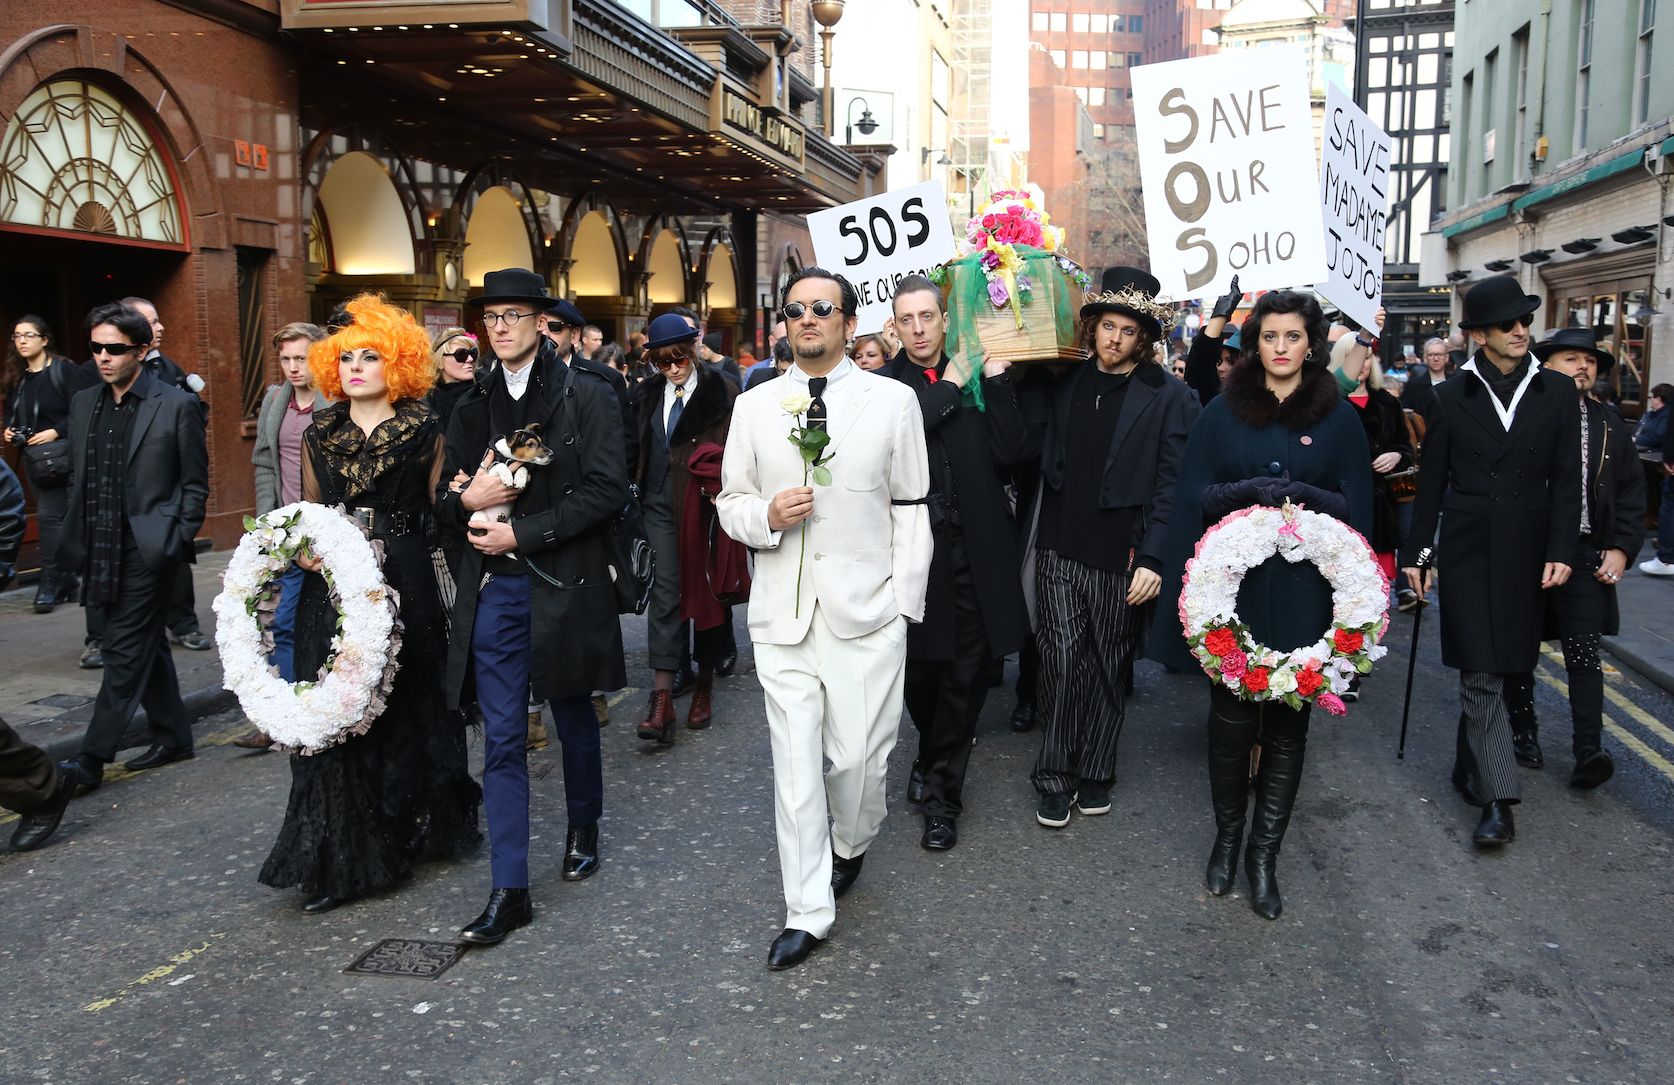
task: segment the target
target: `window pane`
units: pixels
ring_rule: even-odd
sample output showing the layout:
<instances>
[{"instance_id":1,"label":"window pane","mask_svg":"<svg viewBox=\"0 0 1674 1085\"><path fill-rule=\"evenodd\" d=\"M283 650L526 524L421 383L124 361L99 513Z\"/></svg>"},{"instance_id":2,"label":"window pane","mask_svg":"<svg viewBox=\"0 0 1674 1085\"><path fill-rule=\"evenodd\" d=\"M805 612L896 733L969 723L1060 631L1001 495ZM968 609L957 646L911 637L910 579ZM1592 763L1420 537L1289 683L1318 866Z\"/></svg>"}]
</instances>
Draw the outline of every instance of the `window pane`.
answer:
<instances>
[{"instance_id":1,"label":"window pane","mask_svg":"<svg viewBox=\"0 0 1674 1085\"><path fill-rule=\"evenodd\" d=\"M1076 50L1071 52L1071 67L1074 69L1086 69L1088 66L1088 53L1084 50Z\"/></svg>"},{"instance_id":2,"label":"window pane","mask_svg":"<svg viewBox=\"0 0 1674 1085\"><path fill-rule=\"evenodd\" d=\"M1088 13L1074 13L1071 17L1071 30L1075 33L1084 33L1088 32L1089 26L1089 17Z\"/></svg>"},{"instance_id":3,"label":"window pane","mask_svg":"<svg viewBox=\"0 0 1674 1085\"><path fill-rule=\"evenodd\" d=\"M1049 55L1054 64L1061 68L1067 67L1067 61L1066 52L1060 49L1050 50Z\"/></svg>"},{"instance_id":4,"label":"window pane","mask_svg":"<svg viewBox=\"0 0 1674 1085\"><path fill-rule=\"evenodd\" d=\"M1053 12L1050 17L1050 30L1060 32L1065 31L1067 27L1067 18L1065 13L1061 12Z\"/></svg>"},{"instance_id":5,"label":"window pane","mask_svg":"<svg viewBox=\"0 0 1674 1085\"><path fill-rule=\"evenodd\" d=\"M1031 19L1031 29L1034 31L1047 31L1049 19L1048 13L1042 12L1033 12Z\"/></svg>"},{"instance_id":6,"label":"window pane","mask_svg":"<svg viewBox=\"0 0 1674 1085\"><path fill-rule=\"evenodd\" d=\"M1092 14L1090 21L1090 32L1100 34L1107 33L1109 29L1109 21L1110 17L1104 14Z\"/></svg>"},{"instance_id":7,"label":"window pane","mask_svg":"<svg viewBox=\"0 0 1674 1085\"><path fill-rule=\"evenodd\" d=\"M1105 70L1106 66L1107 54L1101 51L1093 52L1089 55L1089 67L1093 70Z\"/></svg>"}]
</instances>

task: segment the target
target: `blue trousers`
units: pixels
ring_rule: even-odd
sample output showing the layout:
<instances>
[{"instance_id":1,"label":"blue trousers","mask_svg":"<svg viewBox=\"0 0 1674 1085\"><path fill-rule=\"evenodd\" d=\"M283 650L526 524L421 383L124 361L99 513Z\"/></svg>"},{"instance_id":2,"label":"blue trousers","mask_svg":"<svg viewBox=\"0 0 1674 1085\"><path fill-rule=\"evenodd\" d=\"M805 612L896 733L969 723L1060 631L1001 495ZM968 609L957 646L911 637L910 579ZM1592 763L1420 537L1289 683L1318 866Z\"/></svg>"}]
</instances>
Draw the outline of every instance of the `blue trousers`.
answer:
<instances>
[{"instance_id":1,"label":"blue trousers","mask_svg":"<svg viewBox=\"0 0 1674 1085\"><path fill-rule=\"evenodd\" d=\"M279 599L272 626L275 648L269 662L278 667L282 678L287 682L296 682L294 658L294 634L298 603L305 573L299 566L294 565L279 577Z\"/></svg>"},{"instance_id":2,"label":"blue trousers","mask_svg":"<svg viewBox=\"0 0 1674 1085\"><path fill-rule=\"evenodd\" d=\"M478 703L484 722L485 744L483 786L491 849L493 888L528 888L529 784L527 764L532 588L528 576L494 576L480 590L471 640ZM581 827L596 824L602 812L603 786L599 727L587 694L552 699L553 731L561 746L569 826ZM550 644L544 650L562 650Z\"/></svg>"}]
</instances>

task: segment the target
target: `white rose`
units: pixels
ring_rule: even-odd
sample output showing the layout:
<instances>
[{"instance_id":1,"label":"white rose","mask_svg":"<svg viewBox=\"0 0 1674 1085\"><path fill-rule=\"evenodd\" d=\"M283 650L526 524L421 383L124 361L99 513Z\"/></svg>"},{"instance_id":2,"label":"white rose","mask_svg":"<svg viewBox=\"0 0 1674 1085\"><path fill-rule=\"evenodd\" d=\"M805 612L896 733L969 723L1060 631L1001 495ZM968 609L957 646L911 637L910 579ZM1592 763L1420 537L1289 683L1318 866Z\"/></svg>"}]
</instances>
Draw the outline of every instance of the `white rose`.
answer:
<instances>
[{"instance_id":1,"label":"white rose","mask_svg":"<svg viewBox=\"0 0 1674 1085\"><path fill-rule=\"evenodd\" d=\"M785 413L794 416L800 416L808 410L812 403L812 399L808 394L799 392L786 395L781 401L781 406Z\"/></svg>"},{"instance_id":2,"label":"white rose","mask_svg":"<svg viewBox=\"0 0 1674 1085\"><path fill-rule=\"evenodd\" d=\"M1289 667L1272 671L1269 676L1269 688L1276 696L1295 691L1296 686L1295 673Z\"/></svg>"}]
</instances>

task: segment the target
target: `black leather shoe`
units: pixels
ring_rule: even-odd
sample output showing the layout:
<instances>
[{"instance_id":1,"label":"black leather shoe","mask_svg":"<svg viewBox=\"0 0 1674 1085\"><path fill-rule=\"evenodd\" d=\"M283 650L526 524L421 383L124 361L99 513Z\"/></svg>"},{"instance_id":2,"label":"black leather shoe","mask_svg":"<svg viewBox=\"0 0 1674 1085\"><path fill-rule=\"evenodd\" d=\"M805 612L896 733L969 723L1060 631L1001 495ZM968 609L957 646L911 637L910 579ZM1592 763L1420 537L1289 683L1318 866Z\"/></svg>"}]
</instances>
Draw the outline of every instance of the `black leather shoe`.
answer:
<instances>
[{"instance_id":1,"label":"black leather shoe","mask_svg":"<svg viewBox=\"0 0 1674 1085\"><path fill-rule=\"evenodd\" d=\"M1576 766L1570 777L1569 784L1572 788L1583 790L1595 789L1611 778L1614 772L1613 758L1603 750L1595 749L1578 757Z\"/></svg>"},{"instance_id":2,"label":"black leather shoe","mask_svg":"<svg viewBox=\"0 0 1674 1085\"><path fill-rule=\"evenodd\" d=\"M79 777L60 771L54 790L45 805L21 817L20 822L10 841L11 850L20 852L32 850L43 845L58 827L76 790Z\"/></svg>"},{"instance_id":3,"label":"black leather shoe","mask_svg":"<svg viewBox=\"0 0 1674 1085\"><path fill-rule=\"evenodd\" d=\"M684 666L674 672L672 693L675 698L682 696L696 684L696 675L689 666Z\"/></svg>"},{"instance_id":4,"label":"black leather shoe","mask_svg":"<svg viewBox=\"0 0 1674 1085\"><path fill-rule=\"evenodd\" d=\"M922 769L915 760L911 770L907 792L907 801L912 804L922 804L926 796L926 780Z\"/></svg>"},{"instance_id":5,"label":"black leather shoe","mask_svg":"<svg viewBox=\"0 0 1674 1085\"><path fill-rule=\"evenodd\" d=\"M924 832L921 838L921 846L927 850L950 850L957 844L957 831L955 819L934 815L926 816Z\"/></svg>"},{"instance_id":6,"label":"black leather shoe","mask_svg":"<svg viewBox=\"0 0 1674 1085\"><path fill-rule=\"evenodd\" d=\"M1034 702L1019 702L1014 709L1010 718L1010 729L1016 733L1025 733L1033 730L1036 724L1036 708Z\"/></svg>"},{"instance_id":7,"label":"black leather shoe","mask_svg":"<svg viewBox=\"0 0 1674 1085\"><path fill-rule=\"evenodd\" d=\"M301 909L305 914L314 915L322 914L335 909L342 903L341 899L328 895L323 895L307 900L302 904Z\"/></svg>"},{"instance_id":8,"label":"black leather shoe","mask_svg":"<svg viewBox=\"0 0 1674 1085\"><path fill-rule=\"evenodd\" d=\"M735 649L730 651L717 662L714 668L714 672L721 677L730 677L735 673L737 662L737 651Z\"/></svg>"},{"instance_id":9,"label":"black leather shoe","mask_svg":"<svg viewBox=\"0 0 1674 1085\"><path fill-rule=\"evenodd\" d=\"M492 891L486 908L476 920L461 930L459 940L478 945L497 945L512 931L531 922L534 917L528 888L500 888Z\"/></svg>"},{"instance_id":10,"label":"black leather shoe","mask_svg":"<svg viewBox=\"0 0 1674 1085\"><path fill-rule=\"evenodd\" d=\"M1543 752L1537 740L1537 733L1533 730L1513 734L1514 757L1519 765L1527 768L1538 769L1544 766Z\"/></svg>"},{"instance_id":11,"label":"black leather shoe","mask_svg":"<svg viewBox=\"0 0 1674 1085\"><path fill-rule=\"evenodd\" d=\"M167 747L155 743L141 756L124 763L124 769L131 772L144 771L178 761L191 760L196 756L191 748L181 749Z\"/></svg>"},{"instance_id":12,"label":"black leather shoe","mask_svg":"<svg viewBox=\"0 0 1674 1085\"><path fill-rule=\"evenodd\" d=\"M571 827L567 830L565 855L563 864L562 879L568 881L578 881L586 879L596 872L599 864L598 851L599 828L596 823L588 826Z\"/></svg>"},{"instance_id":13,"label":"black leather shoe","mask_svg":"<svg viewBox=\"0 0 1674 1085\"><path fill-rule=\"evenodd\" d=\"M102 782L103 765L90 765L80 757L57 763L57 767L61 777L67 776L73 780L72 788L75 795L85 794L98 788Z\"/></svg>"},{"instance_id":14,"label":"black leather shoe","mask_svg":"<svg viewBox=\"0 0 1674 1085\"><path fill-rule=\"evenodd\" d=\"M847 893L858 877L864 860L864 853L847 859L833 855L832 864L832 886L834 898L839 899Z\"/></svg>"},{"instance_id":15,"label":"black leather shoe","mask_svg":"<svg viewBox=\"0 0 1674 1085\"><path fill-rule=\"evenodd\" d=\"M77 665L83 670L101 669L104 665L102 655L102 645L96 642L85 646Z\"/></svg>"},{"instance_id":16,"label":"black leather shoe","mask_svg":"<svg viewBox=\"0 0 1674 1085\"><path fill-rule=\"evenodd\" d=\"M787 927L774 941L769 949L768 968L775 971L788 969L800 964L817 948L824 943L824 939L817 938L808 932Z\"/></svg>"},{"instance_id":17,"label":"black leather shoe","mask_svg":"<svg viewBox=\"0 0 1674 1085\"><path fill-rule=\"evenodd\" d=\"M1480 848L1501 846L1511 842L1515 836L1514 822L1511 810L1512 803L1502 800L1494 800L1484 806L1481 818L1472 838L1474 845Z\"/></svg>"}]
</instances>

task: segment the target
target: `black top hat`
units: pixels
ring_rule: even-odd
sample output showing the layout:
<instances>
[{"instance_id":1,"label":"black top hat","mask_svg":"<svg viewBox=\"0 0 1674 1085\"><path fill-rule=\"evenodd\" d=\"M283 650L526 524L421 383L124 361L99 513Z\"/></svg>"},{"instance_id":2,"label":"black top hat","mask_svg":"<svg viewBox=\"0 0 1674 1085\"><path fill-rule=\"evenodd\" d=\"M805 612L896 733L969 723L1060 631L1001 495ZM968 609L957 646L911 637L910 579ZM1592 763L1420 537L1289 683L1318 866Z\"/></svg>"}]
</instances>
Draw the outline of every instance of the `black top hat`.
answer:
<instances>
[{"instance_id":1,"label":"black top hat","mask_svg":"<svg viewBox=\"0 0 1674 1085\"><path fill-rule=\"evenodd\" d=\"M1104 312L1114 312L1131 317L1147 327L1153 338L1161 337L1164 327L1173 327L1175 315L1172 307L1157 300L1161 284L1154 276L1139 268L1116 265L1103 271L1100 292L1088 292L1080 312L1082 319Z\"/></svg>"},{"instance_id":2,"label":"black top hat","mask_svg":"<svg viewBox=\"0 0 1674 1085\"><path fill-rule=\"evenodd\" d=\"M547 315L563 325L579 328L584 327L587 323L586 318L574 303L566 299L559 299L545 310Z\"/></svg>"},{"instance_id":3,"label":"black top hat","mask_svg":"<svg viewBox=\"0 0 1674 1085\"><path fill-rule=\"evenodd\" d=\"M1544 363L1552 354L1568 350L1580 351L1591 354L1597 362L1599 376L1609 372L1617 362L1615 356L1597 346L1595 333L1591 329L1577 328L1568 328L1555 331L1546 338L1531 347L1531 352Z\"/></svg>"},{"instance_id":4,"label":"black top hat","mask_svg":"<svg viewBox=\"0 0 1674 1085\"><path fill-rule=\"evenodd\" d=\"M527 302L536 306L538 311L543 311L556 300L548 293L545 279L533 271L517 268L509 268L485 273L483 281L483 292L479 297L468 299L468 304L479 305L510 302Z\"/></svg>"},{"instance_id":5,"label":"black top hat","mask_svg":"<svg viewBox=\"0 0 1674 1085\"><path fill-rule=\"evenodd\" d=\"M674 313L664 313L651 321L647 329L648 340L646 344L646 349L656 349L698 339L697 329L693 327L682 317Z\"/></svg>"},{"instance_id":6,"label":"black top hat","mask_svg":"<svg viewBox=\"0 0 1674 1085\"><path fill-rule=\"evenodd\" d=\"M1461 329L1490 327L1503 322L1531 315L1541 306L1540 298L1526 293L1514 277L1507 275L1496 275L1483 280L1470 288L1463 296L1463 313L1458 323Z\"/></svg>"}]
</instances>

